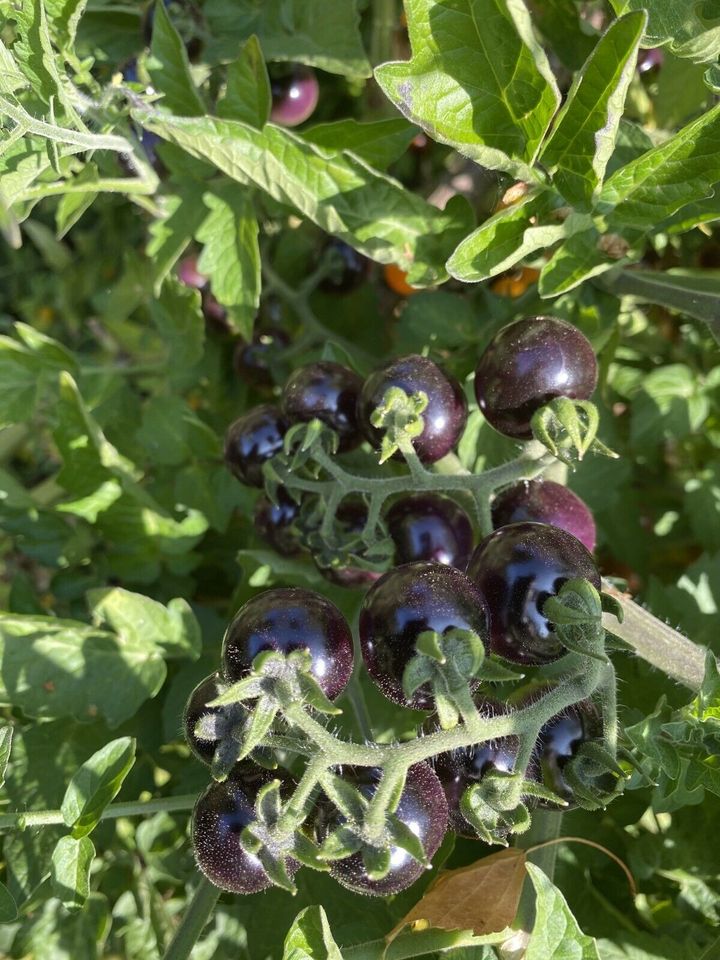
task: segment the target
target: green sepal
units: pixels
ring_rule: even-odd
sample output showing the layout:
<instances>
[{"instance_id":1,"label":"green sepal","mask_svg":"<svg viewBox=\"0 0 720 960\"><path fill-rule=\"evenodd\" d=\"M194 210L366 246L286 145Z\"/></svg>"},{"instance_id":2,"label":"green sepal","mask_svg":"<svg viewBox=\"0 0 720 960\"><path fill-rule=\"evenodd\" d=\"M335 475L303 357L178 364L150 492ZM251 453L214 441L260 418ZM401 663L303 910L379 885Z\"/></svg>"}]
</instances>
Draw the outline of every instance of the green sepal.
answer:
<instances>
[{"instance_id":1,"label":"green sepal","mask_svg":"<svg viewBox=\"0 0 720 960\"><path fill-rule=\"evenodd\" d=\"M407 774L406 770L401 777L395 779L392 791L387 801L386 809L388 813L394 813L399 805L405 788Z\"/></svg>"},{"instance_id":2,"label":"green sepal","mask_svg":"<svg viewBox=\"0 0 720 960\"><path fill-rule=\"evenodd\" d=\"M379 848L365 845L362 849L362 859L367 874L370 880L379 881L385 878L389 872L391 864L391 851L387 848Z\"/></svg>"},{"instance_id":3,"label":"green sepal","mask_svg":"<svg viewBox=\"0 0 720 960\"><path fill-rule=\"evenodd\" d=\"M446 658L442 643L442 637L436 631L428 630L419 634L416 640L415 645L417 653L425 656L441 664L446 663Z\"/></svg>"},{"instance_id":4,"label":"green sepal","mask_svg":"<svg viewBox=\"0 0 720 960\"><path fill-rule=\"evenodd\" d=\"M568 803L556 793L537 781L531 780L525 780L523 783L522 792L524 796L530 796L544 801L560 807L567 807Z\"/></svg>"},{"instance_id":5,"label":"green sepal","mask_svg":"<svg viewBox=\"0 0 720 960\"><path fill-rule=\"evenodd\" d=\"M417 690L427 683L431 682L435 674L431 660L423 655L418 655L411 658L404 669L402 681L403 690L407 698L411 699Z\"/></svg>"},{"instance_id":6,"label":"green sepal","mask_svg":"<svg viewBox=\"0 0 720 960\"><path fill-rule=\"evenodd\" d=\"M420 392L410 395L399 387L390 387L386 392L380 404L371 414L370 421L373 427L383 431L380 454L380 464L382 464L414 439L421 435L424 429L424 422L422 415L429 401L427 394Z\"/></svg>"},{"instance_id":7,"label":"green sepal","mask_svg":"<svg viewBox=\"0 0 720 960\"><path fill-rule=\"evenodd\" d=\"M420 840L407 824L400 820L397 816L392 815L388 818L387 831L390 840L394 846L399 847L408 853L425 867L429 866L429 860L422 844Z\"/></svg>"},{"instance_id":8,"label":"green sepal","mask_svg":"<svg viewBox=\"0 0 720 960\"><path fill-rule=\"evenodd\" d=\"M209 707L228 706L248 700L260 697L263 693L261 681L258 677L252 676L248 676L235 683L216 698L208 703Z\"/></svg>"},{"instance_id":9,"label":"green sepal","mask_svg":"<svg viewBox=\"0 0 720 960\"><path fill-rule=\"evenodd\" d=\"M328 715L340 715L343 711L330 701L324 693L315 679L310 674L304 673L299 673L297 677L297 681L304 702L318 712Z\"/></svg>"},{"instance_id":10,"label":"green sepal","mask_svg":"<svg viewBox=\"0 0 720 960\"><path fill-rule=\"evenodd\" d=\"M252 827L248 826L241 831L239 839L240 845L245 852L251 856L257 856L264 845L261 838L253 831Z\"/></svg>"},{"instance_id":11,"label":"green sepal","mask_svg":"<svg viewBox=\"0 0 720 960\"><path fill-rule=\"evenodd\" d=\"M254 658L252 664L252 672L257 676L276 676L278 672L281 672L287 660L297 654L301 656L309 652L305 650L296 650L287 655L275 650L265 650L257 654Z\"/></svg>"},{"instance_id":12,"label":"green sepal","mask_svg":"<svg viewBox=\"0 0 720 960\"><path fill-rule=\"evenodd\" d=\"M211 764L211 775L213 779L219 782L223 782L227 778L238 761L241 749L241 744L233 737L227 737L219 742L214 752Z\"/></svg>"},{"instance_id":13,"label":"green sepal","mask_svg":"<svg viewBox=\"0 0 720 960\"><path fill-rule=\"evenodd\" d=\"M519 681L525 678L526 675L510 669L498 661L493 657L486 657L483 662L480 668L475 675L476 679L489 682L508 682Z\"/></svg>"},{"instance_id":14,"label":"green sepal","mask_svg":"<svg viewBox=\"0 0 720 960\"><path fill-rule=\"evenodd\" d=\"M258 700L245 728L243 740L237 759L241 760L248 756L256 747L260 746L271 727L278 711L278 706L272 698Z\"/></svg>"},{"instance_id":15,"label":"green sepal","mask_svg":"<svg viewBox=\"0 0 720 960\"><path fill-rule=\"evenodd\" d=\"M600 597L603 612L607 613L615 617L619 623L622 623L624 619L625 613L623 606L614 596L605 592L601 592Z\"/></svg>"},{"instance_id":16,"label":"green sepal","mask_svg":"<svg viewBox=\"0 0 720 960\"><path fill-rule=\"evenodd\" d=\"M542 443L556 458L571 466L574 458L581 461L589 450L615 458L619 456L597 440L599 417L596 406L587 400L572 400L566 397L557 397L536 411L531 420L531 428L535 439Z\"/></svg>"},{"instance_id":17,"label":"green sepal","mask_svg":"<svg viewBox=\"0 0 720 960\"><path fill-rule=\"evenodd\" d=\"M277 858L273 856L267 848L263 846L256 855L260 861L265 872L273 884L275 886L285 890L293 895L298 891L288 873L285 858Z\"/></svg>"},{"instance_id":18,"label":"green sepal","mask_svg":"<svg viewBox=\"0 0 720 960\"><path fill-rule=\"evenodd\" d=\"M319 850L318 856L321 861L331 861L344 859L360 851L364 845L360 835L346 826L341 826L326 837Z\"/></svg>"},{"instance_id":19,"label":"green sepal","mask_svg":"<svg viewBox=\"0 0 720 960\"><path fill-rule=\"evenodd\" d=\"M283 805L280 794L281 780L275 779L262 786L258 792L255 803L255 807L258 820L271 827L276 825L282 813Z\"/></svg>"},{"instance_id":20,"label":"green sepal","mask_svg":"<svg viewBox=\"0 0 720 960\"><path fill-rule=\"evenodd\" d=\"M563 585L556 596L548 599L561 601L566 612L553 621L558 624L584 622L600 622L602 613L602 607L600 595L596 588L588 580L581 578L577 578L566 581ZM584 615L580 621L574 618L578 612Z\"/></svg>"},{"instance_id":21,"label":"green sepal","mask_svg":"<svg viewBox=\"0 0 720 960\"><path fill-rule=\"evenodd\" d=\"M459 628L452 628L443 634L443 647L447 662L464 678L471 678L476 676L483 663L485 656L485 650L484 645L480 637L472 631Z\"/></svg>"},{"instance_id":22,"label":"green sepal","mask_svg":"<svg viewBox=\"0 0 720 960\"><path fill-rule=\"evenodd\" d=\"M333 791L332 801L346 818L356 823L362 822L368 802L356 788L335 774L331 774Z\"/></svg>"},{"instance_id":23,"label":"green sepal","mask_svg":"<svg viewBox=\"0 0 720 960\"><path fill-rule=\"evenodd\" d=\"M452 699L444 692L435 687L434 693L435 705L440 725L443 730L448 730L454 728L458 723L460 718L459 713Z\"/></svg>"},{"instance_id":24,"label":"green sepal","mask_svg":"<svg viewBox=\"0 0 720 960\"><path fill-rule=\"evenodd\" d=\"M597 617L591 613L581 609L576 609L568 606L560 596L550 596L545 602L542 609L543 615L557 625L581 625L595 623L597 622Z\"/></svg>"},{"instance_id":25,"label":"green sepal","mask_svg":"<svg viewBox=\"0 0 720 960\"><path fill-rule=\"evenodd\" d=\"M327 862L320 857L320 848L299 828L294 835L293 857L304 866L318 871L325 872L329 871L329 866Z\"/></svg>"}]
</instances>

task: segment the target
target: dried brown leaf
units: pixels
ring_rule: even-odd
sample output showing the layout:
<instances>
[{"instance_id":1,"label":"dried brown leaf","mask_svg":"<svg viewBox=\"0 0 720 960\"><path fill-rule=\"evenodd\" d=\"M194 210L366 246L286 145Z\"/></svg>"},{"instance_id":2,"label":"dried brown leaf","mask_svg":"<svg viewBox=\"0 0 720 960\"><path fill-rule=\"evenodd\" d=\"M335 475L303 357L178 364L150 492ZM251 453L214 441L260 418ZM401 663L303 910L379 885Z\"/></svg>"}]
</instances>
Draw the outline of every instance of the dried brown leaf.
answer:
<instances>
[{"instance_id":1,"label":"dried brown leaf","mask_svg":"<svg viewBox=\"0 0 720 960\"><path fill-rule=\"evenodd\" d=\"M442 872L417 904L386 938L388 945L408 923L415 929L439 928L445 930L470 930L477 936L500 932L509 926L515 918L525 876L526 851L511 848L502 850L466 867Z\"/></svg>"}]
</instances>

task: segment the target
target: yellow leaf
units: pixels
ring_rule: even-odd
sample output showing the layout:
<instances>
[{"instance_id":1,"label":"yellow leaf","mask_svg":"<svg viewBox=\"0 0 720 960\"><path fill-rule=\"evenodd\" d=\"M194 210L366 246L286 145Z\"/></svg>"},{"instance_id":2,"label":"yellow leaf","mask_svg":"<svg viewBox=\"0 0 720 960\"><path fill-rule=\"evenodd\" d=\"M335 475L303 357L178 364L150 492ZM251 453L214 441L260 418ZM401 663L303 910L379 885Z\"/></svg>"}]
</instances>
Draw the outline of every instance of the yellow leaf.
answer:
<instances>
[{"instance_id":1,"label":"yellow leaf","mask_svg":"<svg viewBox=\"0 0 720 960\"><path fill-rule=\"evenodd\" d=\"M477 936L503 931L515 918L525 876L526 851L510 847L463 868L442 872L417 904L386 938L388 945L408 923L415 931L434 927L446 930L470 930Z\"/></svg>"}]
</instances>

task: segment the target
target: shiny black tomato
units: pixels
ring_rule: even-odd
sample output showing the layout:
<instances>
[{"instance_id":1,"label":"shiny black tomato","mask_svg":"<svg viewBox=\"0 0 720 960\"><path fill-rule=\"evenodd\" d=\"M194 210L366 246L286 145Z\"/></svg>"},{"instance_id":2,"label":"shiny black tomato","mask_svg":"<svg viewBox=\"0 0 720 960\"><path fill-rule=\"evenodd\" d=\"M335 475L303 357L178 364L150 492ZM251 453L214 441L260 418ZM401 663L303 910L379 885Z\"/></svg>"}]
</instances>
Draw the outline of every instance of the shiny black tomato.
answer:
<instances>
[{"instance_id":1,"label":"shiny black tomato","mask_svg":"<svg viewBox=\"0 0 720 960\"><path fill-rule=\"evenodd\" d=\"M212 784L200 796L193 811L191 823L191 835L196 862L203 874L216 886L223 890L238 894L253 894L270 887L271 883L258 858L245 852L240 843L240 836L244 828L256 819L254 807L256 797L261 787L273 779L282 779L285 786L280 788L289 796L295 785L289 777L284 778L255 766L240 766L235 768L226 781ZM284 863L290 875L294 874L300 865L289 857Z\"/></svg>"},{"instance_id":2,"label":"shiny black tomato","mask_svg":"<svg viewBox=\"0 0 720 960\"><path fill-rule=\"evenodd\" d=\"M250 342L240 341L235 350L233 357L233 366L240 380L258 386L269 386L273 385L272 370L272 364L277 361L290 342L290 338L284 330L276 327L266 327L255 332Z\"/></svg>"},{"instance_id":3,"label":"shiny black tomato","mask_svg":"<svg viewBox=\"0 0 720 960\"><path fill-rule=\"evenodd\" d=\"M432 493L419 493L403 497L394 503L386 515L388 531L396 547L395 562L399 564L421 561L433 561L465 570L473 547L473 530L467 514L453 499Z\"/></svg>"},{"instance_id":4,"label":"shiny black tomato","mask_svg":"<svg viewBox=\"0 0 720 960\"><path fill-rule=\"evenodd\" d=\"M345 566L325 565L319 562L318 558L314 557L317 568L328 581L342 587L349 588L356 588L366 586L377 581L382 573L362 567L356 564L350 564ZM345 538L360 534L366 525L368 515L367 506L361 498L350 497L345 499L337 509L335 517L341 536Z\"/></svg>"},{"instance_id":5,"label":"shiny black tomato","mask_svg":"<svg viewBox=\"0 0 720 960\"><path fill-rule=\"evenodd\" d=\"M224 452L225 463L234 475L244 484L257 487L263 487L262 466L282 450L284 436L289 425L278 408L269 404L263 404L254 408L231 424L226 433Z\"/></svg>"},{"instance_id":6,"label":"shiny black tomato","mask_svg":"<svg viewBox=\"0 0 720 960\"><path fill-rule=\"evenodd\" d=\"M427 763L417 763L408 770L405 786L395 814L420 840L428 859L435 854L445 835L448 815L447 804L442 787L436 775ZM331 876L345 887L357 893L373 896L388 896L404 890L417 880L424 871L423 866L401 847L392 847L390 851L390 870L382 880L374 880L367 875L361 852L331 864ZM356 785L369 800L373 796L380 779L380 770L351 768L343 771L343 777ZM337 822L328 825L331 830L342 822L338 815Z\"/></svg>"},{"instance_id":7,"label":"shiny black tomato","mask_svg":"<svg viewBox=\"0 0 720 960\"><path fill-rule=\"evenodd\" d=\"M337 607L318 593L300 588L278 588L265 591L246 602L236 615L225 633L222 650L222 666L224 675L231 680L241 679L250 669L254 659L261 652L275 650L286 654L299 649L308 649L312 658L311 673L328 698L334 699L342 692L350 678L353 666L353 642L349 626Z\"/></svg>"},{"instance_id":8,"label":"shiny black tomato","mask_svg":"<svg viewBox=\"0 0 720 960\"><path fill-rule=\"evenodd\" d=\"M293 531L292 526L299 516L300 506L283 488L279 487L276 494L277 503L273 503L267 496L263 495L256 501L254 511L254 525L257 532L264 539L280 554L284 556L291 556L300 552L301 546L298 535Z\"/></svg>"},{"instance_id":9,"label":"shiny black tomato","mask_svg":"<svg viewBox=\"0 0 720 960\"><path fill-rule=\"evenodd\" d=\"M319 87L316 75L312 69L303 65L297 64L271 78L272 105L269 119L280 126L293 127L305 122L313 114L319 99Z\"/></svg>"},{"instance_id":10,"label":"shiny black tomato","mask_svg":"<svg viewBox=\"0 0 720 960\"><path fill-rule=\"evenodd\" d=\"M376 408L380 406L389 388L398 387L410 395L421 392L428 396L428 404L422 415L424 426L423 432L411 442L420 460L426 463L436 462L451 451L463 431L467 417L467 403L459 383L430 359L417 355L409 355L391 361L368 377L363 386L358 403L358 422L365 436L377 448L381 447L382 431L372 425L371 417Z\"/></svg>"},{"instance_id":11,"label":"shiny black tomato","mask_svg":"<svg viewBox=\"0 0 720 960\"><path fill-rule=\"evenodd\" d=\"M363 284L367 279L370 268L370 261L348 244L337 238L331 238L324 246L325 254L331 253L330 273L319 283L319 289L326 293L345 294L354 290Z\"/></svg>"},{"instance_id":12,"label":"shiny black tomato","mask_svg":"<svg viewBox=\"0 0 720 960\"><path fill-rule=\"evenodd\" d=\"M402 687L403 672L408 662L416 653L416 639L424 631L434 631L441 635L454 628L472 631L485 640L487 633L487 612L482 594L462 572L450 566L431 562L416 562L398 567L383 575L369 590L361 606L359 631L362 654L368 672L387 698L400 705L429 710L433 707L432 692L421 687L408 702Z\"/></svg>"},{"instance_id":13,"label":"shiny black tomato","mask_svg":"<svg viewBox=\"0 0 720 960\"><path fill-rule=\"evenodd\" d=\"M577 328L561 320L544 315L517 321L501 329L487 347L476 368L475 391L478 404L489 423L502 434L516 439L532 439L531 418L538 409L557 397L585 400L591 397L597 382L597 362L590 342Z\"/></svg>"},{"instance_id":14,"label":"shiny black tomato","mask_svg":"<svg viewBox=\"0 0 720 960\"><path fill-rule=\"evenodd\" d=\"M286 382L282 396L282 410L290 422L307 422L317 417L338 435L340 453L359 445L361 438L357 422L357 402L363 382L361 377L349 368L331 361L318 361L298 368Z\"/></svg>"},{"instance_id":15,"label":"shiny black tomato","mask_svg":"<svg viewBox=\"0 0 720 960\"><path fill-rule=\"evenodd\" d=\"M592 513L583 500L565 486L548 480L522 481L504 490L496 496L492 504L493 527L497 528L511 523L530 521L545 523L561 528L574 536L584 544L590 552L594 551L596 540L596 527Z\"/></svg>"},{"instance_id":16,"label":"shiny black tomato","mask_svg":"<svg viewBox=\"0 0 720 960\"><path fill-rule=\"evenodd\" d=\"M459 835L469 837L476 837L475 833L463 815L460 808L462 796L468 788L479 782L492 770L510 773L514 770L519 748L519 739L514 736L510 736L477 744L470 747L438 755L433 762L434 769L441 783L448 803L449 817L449 828ZM490 701L484 700L477 703L484 716L490 717L499 715L504 712L502 706Z\"/></svg>"},{"instance_id":17,"label":"shiny black tomato","mask_svg":"<svg viewBox=\"0 0 720 960\"><path fill-rule=\"evenodd\" d=\"M599 591L600 578L595 562L586 547L572 535L557 527L541 523L523 522L501 527L483 540L474 551L466 573L484 598L489 614L490 650L511 662L538 665L558 659L564 652L551 624L541 611L545 601L557 593L568 579L587 578Z\"/></svg>"},{"instance_id":18,"label":"shiny black tomato","mask_svg":"<svg viewBox=\"0 0 720 960\"><path fill-rule=\"evenodd\" d=\"M186 741L191 751L197 759L207 764L212 762L216 744L214 739L207 740L199 738L195 732L196 725L202 718L211 715L220 717L223 711L223 707L209 707L208 703L220 696L222 682L218 673L213 673L200 682L191 693L187 702L183 716L183 727Z\"/></svg>"},{"instance_id":19,"label":"shiny black tomato","mask_svg":"<svg viewBox=\"0 0 720 960\"><path fill-rule=\"evenodd\" d=\"M563 775L563 768L577 753L581 745L590 741L599 741L603 734L603 726L600 712L592 701L583 701L570 707L550 720L540 730L533 757L533 768L537 771L536 775L544 785L558 794L572 806L574 798L573 793ZM555 805L542 801L539 805L557 809ZM613 780L612 775L608 774L608 789L612 788Z\"/></svg>"}]
</instances>

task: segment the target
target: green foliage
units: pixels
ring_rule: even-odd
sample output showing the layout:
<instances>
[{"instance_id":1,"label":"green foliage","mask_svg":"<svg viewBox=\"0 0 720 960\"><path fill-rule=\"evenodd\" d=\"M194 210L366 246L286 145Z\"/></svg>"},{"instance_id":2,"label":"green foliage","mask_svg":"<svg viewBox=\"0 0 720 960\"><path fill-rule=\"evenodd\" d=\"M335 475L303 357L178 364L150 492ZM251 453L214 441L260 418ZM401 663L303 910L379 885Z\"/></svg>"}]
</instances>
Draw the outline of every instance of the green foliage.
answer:
<instances>
[{"instance_id":1,"label":"green foliage","mask_svg":"<svg viewBox=\"0 0 720 960\"><path fill-rule=\"evenodd\" d=\"M257 492L241 487L221 463L226 425L258 402L275 402L290 370L323 355L366 372L399 353L425 353L455 373L468 387L479 352L504 323L540 312L561 316L587 333L599 355L599 437L621 455L618 461L588 456L567 479L595 512L602 573L625 580L650 611L717 653L720 602L719 119L720 12L717 3L668 0L406 0L407 43L396 3L358 0L211 0L154 4L151 41L140 36L149 5L83 0L0 2L0 530L0 767L3 845L0 891L0 955L39 960L156 959L166 954L198 884L188 838L188 813L210 774L189 759L181 734L182 707L192 688L217 666L222 631L239 604L266 586L297 584L330 596L353 622L363 594L327 583L307 555L281 557L259 538L251 520ZM636 657L612 653L620 678L621 745L629 751L627 791L602 812L570 811L561 832L597 841L629 865L641 892L633 901L613 863L597 850L561 844L553 880L531 864L515 945L461 931L405 930L387 947L385 937L420 899L434 872L396 898L364 899L305 867L296 876L297 898L275 890L256 898L224 897L193 945L193 958L357 959L427 956L495 960L521 945L528 960L692 960L718 951L719 688L714 660L693 697ZM384 745L411 740L425 716L393 707L364 677L340 703L330 729ZM272 78L291 61L317 67L322 97L312 120L295 131L269 123ZM473 508L455 473L506 467L518 451L473 409L455 461L432 476L458 479L451 496ZM323 250L328 235L340 238L374 262L362 287L341 296L327 291ZM232 368L236 344L273 325L287 333L292 345L270 361L266 384L249 382ZM434 866L464 866L489 852L483 843L459 838L441 847ZM379 472L362 451L347 455L346 493L356 475L406 480L392 460ZM399 266L424 292L400 298L381 282L382 266ZM190 255L208 282L202 292L181 284L174 271ZM661 47L665 61L657 75L634 68L647 47ZM258 743L272 726L275 706L267 701L249 738ZM509 297L498 286L528 267L540 274ZM319 718L329 705L307 681L298 687ZM206 318L209 289L222 309L214 321ZM395 842L421 850L393 821ZM502 696L501 665L485 659ZM448 697L443 716L455 722L459 706ZM135 59L137 80L120 78Z\"/></svg>"}]
</instances>

